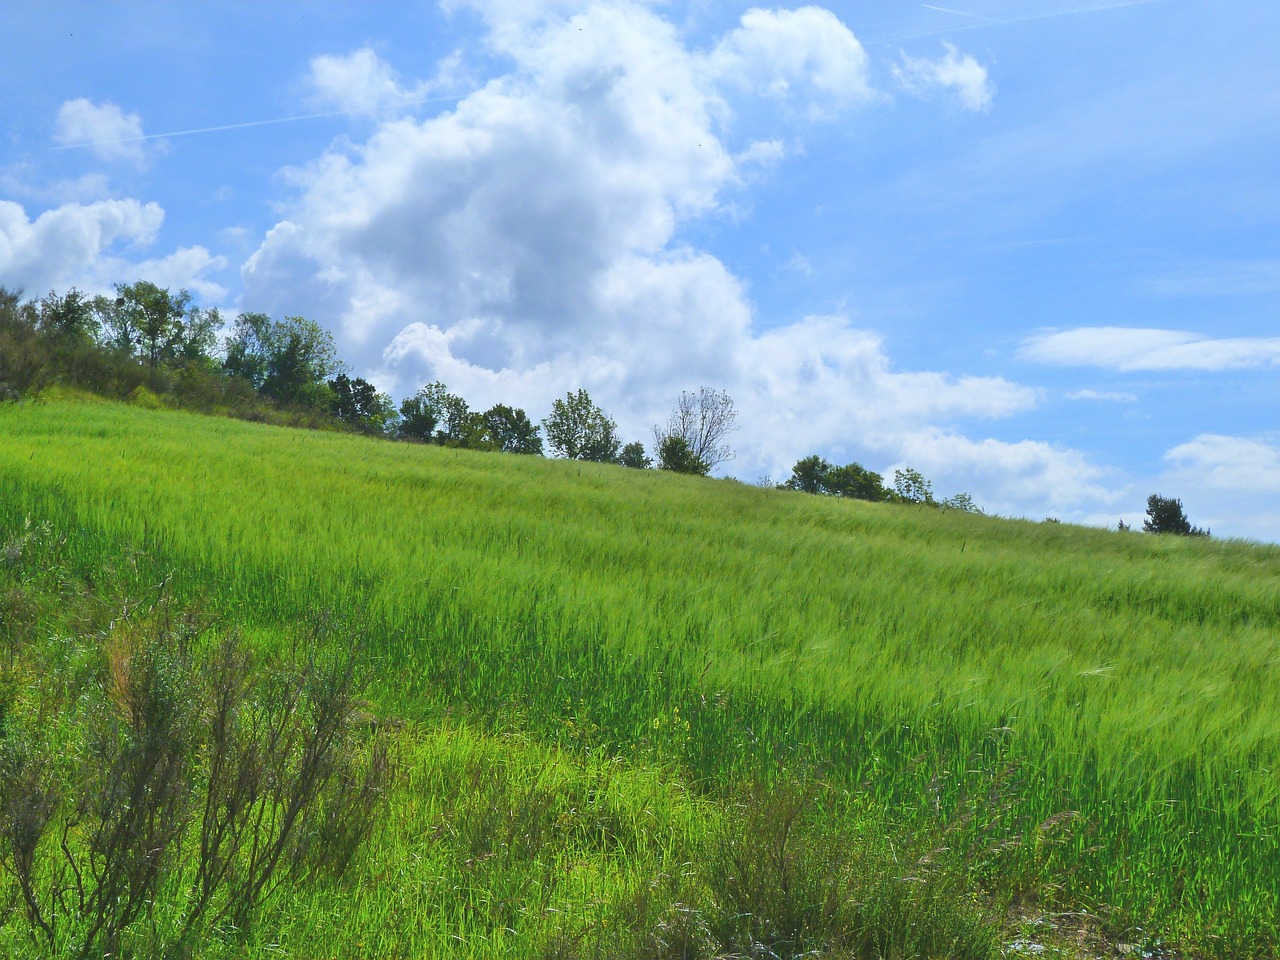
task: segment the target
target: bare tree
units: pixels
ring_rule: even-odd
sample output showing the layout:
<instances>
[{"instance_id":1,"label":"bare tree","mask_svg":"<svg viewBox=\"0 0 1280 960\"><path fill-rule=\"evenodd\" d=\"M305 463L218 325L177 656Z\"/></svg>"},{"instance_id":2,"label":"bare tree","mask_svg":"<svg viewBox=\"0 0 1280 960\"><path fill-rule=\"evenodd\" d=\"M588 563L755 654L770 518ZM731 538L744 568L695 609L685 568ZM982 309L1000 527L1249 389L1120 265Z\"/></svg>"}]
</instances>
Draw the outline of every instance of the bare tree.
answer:
<instances>
[{"instance_id":1,"label":"bare tree","mask_svg":"<svg viewBox=\"0 0 1280 960\"><path fill-rule=\"evenodd\" d=\"M696 393L689 391L682 392L666 427L654 427L656 449L660 450L672 438L678 438L684 442L690 455L699 463L705 466L704 474L720 463L733 459L734 451L723 442L727 434L736 429L737 412L730 396L725 392L703 387Z\"/></svg>"}]
</instances>

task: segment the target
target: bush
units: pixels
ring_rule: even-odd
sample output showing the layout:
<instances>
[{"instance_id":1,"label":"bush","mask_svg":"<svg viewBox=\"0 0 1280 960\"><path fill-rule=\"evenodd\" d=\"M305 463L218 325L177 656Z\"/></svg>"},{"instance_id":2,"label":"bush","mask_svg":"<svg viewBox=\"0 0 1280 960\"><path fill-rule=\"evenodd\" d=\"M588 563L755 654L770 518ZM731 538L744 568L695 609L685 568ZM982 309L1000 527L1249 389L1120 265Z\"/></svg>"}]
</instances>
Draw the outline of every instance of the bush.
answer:
<instances>
[{"instance_id":1,"label":"bush","mask_svg":"<svg viewBox=\"0 0 1280 960\"><path fill-rule=\"evenodd\" d=\"M743 792L737 805L738 815L725 820L706 854L707 881L717 906L709 924L725 954L750 957L849 956L985 958L992 954L995 927L972 898L965 853L951 851L943 835L906 838L883 822L849 808L849 801L819 783L782 783L772 787L754 786Z\"/></svg>"},{"instance_id":2,"label":"bush","mask_svg":"<svg viewBox=\"0 0 1280 960\"><path fill-rule=\"evenodd\" d=\"M180 952L215 926L246 930L260 906L286 883L344 872L376 821L389 771L386 743L360 724L355 695L358 677L352 654L333 653L323 625L316 625L275 661L260 661L234 633L218 637L187 616L174 620L166 603L144 612L124 612L103 636L63 640L79 652L53 677L30 641L14 641L0 689L0 862L12 879L15 909L51 954L82 957L112 955L131 948L144 953ZM18 544L13 569L21 568L25 546Z\"/></svg>"}]
</instances>

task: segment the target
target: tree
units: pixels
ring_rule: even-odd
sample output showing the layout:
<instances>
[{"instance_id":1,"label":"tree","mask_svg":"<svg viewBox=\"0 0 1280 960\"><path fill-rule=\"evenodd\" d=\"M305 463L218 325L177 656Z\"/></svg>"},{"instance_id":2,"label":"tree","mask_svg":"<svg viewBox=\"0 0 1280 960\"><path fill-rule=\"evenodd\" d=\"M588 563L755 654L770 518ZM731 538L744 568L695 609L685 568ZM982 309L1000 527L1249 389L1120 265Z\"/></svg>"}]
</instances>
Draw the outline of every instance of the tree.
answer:
<instances>
[{"instance_id":1,"label":"tree","mask_svg":"<svg viewBox=\"0 0 1280 960\"><path fill-rule=\"evenodd\" d=\"M696 456L691 449L688 442L684 437L676 435L668 435L660 440L657 452L659 469L667 470L678 473L704 476L710 471L710 465Z\"/></svg>"},{"instance_id":2,"label":"tree","mask_svg":"<svg viewBox=\"0 0 1280 960\"><path fill-rule=\"evenodd\" d=\"M896 471L894 477L894 494L901 501L915 504L932 505L936 503L933 495L931 483L913 468L905 467Z\"/></svg>"},{"instance_id":3,"label":"tree","mask_svg":"<svg viewBox=\"0 0 1280 960\"><path fill-rule=\"evenodd\" d=\"M622 449L618 462L623 466L638 469L646 469L652 466L653 460L646 455L643 444L638 441L627 443Z\"/></svg>"},{"instance_id":4,"label":"tree","mask_svg":"<svg viewBox=\"0 0 1280 960\"><path fill-rule=\"evenodd\" d=\"M543 421L548 444L557 456L572 459L612 463L617 461L620 447L616 422L593 403L584 388L568 394L564 399L554 401L551 415Z\"/></svg>"},{"instance_id":5,"label":"tree","mask_svg":"<svg viewBox=\"0 0 1280 960\"><path fill-rule=\"evenodd\" d=\"M99 320L94 308L94 301L73 287L62 297L52 291L39 301L36 307L38 313L37 328L43 332L82 341L95 340L99 330Z\"/></svg>"},{"instance_id":6,"label":"tree","mask_svg":"<svg viewBox=\"0 0 1280 960\"><path fill-rule=\"evenodd\" d=\"M733 459L734 451L723 442L726 435L736 429L737 414L732 400L726 392L703 387L696 394L690 391L682 392L665 428L654 427L655 447L660 457L666 441L673 437L681 439L694 461L705 465L706 469L701 471L680 471L706 473L720 463Z\"/></svg>"},{"instance_id":7,"label":"tree","mask_svg":"<svg viewBox=\"0 0 1280 960\"><path fill-rule=\"evenodd\" d=\"M343 372L327 383L332 395L329 408L336 419L364 433L384 434L397 416L389 396L376 390L372 384L362 378L351 379Z\"/></svg>"},{"instance_id":8,"label":"tree","mask_svg":"<svg viewBox=\"0 0 1280 960\"><path fill-rule=\"evenodd\" d=\"M185 330L183 323L192 296L184 289L175 295L149 281L140 280L132 284L115 284L117 296L112 313L112 321L116 328L116 340L122 346L127 342L136 348L154 370L160 361L174 359L183 347Z\"/></svg>"},{"instance_id":9,"label":"tree","mask_svg":"<svg viewBox=\"0 0 1280 960\"><path fill-rule=\"evenodd\" d=\"M854 462L841 467L831 469L825 479L825 492L833 495L876 502L890 499L891 493L884 487L881 475L869 470Z\"/></svg>"},{"instance_id":10,"label":"tree","mask_svg":"<svg viewBox=\"0 0 1280 960\"><path fill-rule=\"evenodd\" d=\"M504 404L496 404L481 415L485 433L497 450L503 452L527 455L543 455L543 441L538 427L531 422L523 409L510 407Z\"/></svg>"},{"instance_id":11,"label":"tree","mask_svg":"<svg viewBox=\"0 0 1280 960\"><path fill-rule=\"evenodd\" d=\"M317 324L304 318L295 316L276 322L261 313L240 313L227 344L223 367L226 372L246 379L261 393L278 401L322 408L329 406L331 394L326 381L342 370L332 336Z\"/></svg>"},{"instance_id":12,"label":"tree","mask_svg":"<svg viewBox=\"0 0 1280 960\"><path fill-rule=\"evenodd\" d=\"M400 411L400 422L398 426L398 437L402 439L428 443L433 441L435 428L439 420L439 412L423 394L421 390L416 395L401 402Z\"/></svg>"},{"instance_id":13,"label":"tree","mask_svg":"<svg viewBox=\"0 0 1280 960\"><path fill-rule=\"evenodd\" d=\"M214 355L216 348L218 331L223 327L223 319L218 308L204 308L194 307L187 311L179 343L175 352L175 359L191 364L197 364L209 368L216 366Z\"/></svg>"},{"instance_id":14,"label":"tree","mask_svg":"<svg viewBox=\"0 0 1280 960\"><path fill-rule=\"evenodd\" d=\"M472 414L466 401L461 397L450 392L442 382L436 381L423 387L412 397L403 402L400 409L401 414L400 437L444 445L463 446L474 446L477 444L465 442L478 432L483 433L485 424L476 422L478 415Z\"/></svg>"},{"instance_id":15,"label":"tree","mask_svg":"<svg viewBox=\"0 0 1280 960\"><path fill-rule=\"evenodd\" d=\"M961 492L940 502L940 506L946 509L959 510L965 512L979 514L983 513L969 493ZM1057 518L1046 518L1046 522L1058 523Z\"/></svg>"},{"instance_id":16,"label":"tree","mask_svg":"<svg viewBox=\"0 0 1280 960\"><path fill-rule=\"evenodd\" d=\"M855 462L837 468L820 456L814 455L802 459L794 465L791 476L784 484L786 488L805 492L872 501L883 501L891 499L893 494L884 487L881 475L867 469Z\"/></svg>"},{"instance_id":17,"label":"tree","mask_svg":"<svg viewBox=\"0 0 1280 960\"><path fill-rule=\"evenodd\" d=\"M827 492L827 480L833 468L829 462L816 454L802 459L793 466L792 475L784 484L785 488L813 494L822 494Z\"/></svg>"},{"instance_id":18,"label":"tree","mask_svg":"<svg viewBox=\"0 0 1280 960\"><path fill-rule=\"evenodd\" d=\"M1209 531L1192 526L1185 514L1182 503L1179 499L1164 497L1153 493L1147 500L1147 518L1144 522L1143 528L1145 532L1160 534L1169 533L1186 536L1209 536Z\"/></svg>"}]
</instances>

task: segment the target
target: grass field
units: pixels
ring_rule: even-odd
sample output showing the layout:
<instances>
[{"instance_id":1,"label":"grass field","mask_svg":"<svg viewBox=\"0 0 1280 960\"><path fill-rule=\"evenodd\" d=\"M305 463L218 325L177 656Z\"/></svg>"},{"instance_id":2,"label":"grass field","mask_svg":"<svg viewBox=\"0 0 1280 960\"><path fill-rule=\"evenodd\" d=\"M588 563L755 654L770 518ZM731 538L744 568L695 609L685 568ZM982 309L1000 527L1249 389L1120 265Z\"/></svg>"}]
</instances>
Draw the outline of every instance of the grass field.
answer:
<instances>
[{"instance_id":1,"label":"grass field","mask_svg":"<svg viewBox=\"0 0 1280 960\"><path fill-rule=\"evenodd\" d=\"M736 895L717 874L757 808L731 798L769 783L785 808L788 785L814 784L834 835L915 838L920 851L947 848L988 919L1022 907L1096 914L1117 939L1158 938L1210 956L1280 957L1280 549L1240 543L1127 534L817 497L648 471L394 444L102 403L69 401L0 406L0 530L11 536L28 516L66 535L75 569L134 571L126 589L143 594L172 571L168 588L269 646L282 626L327 609L378 668L369 699L404 724L407 778L393 790L394 828L374 841L365 885L317 893L263 919L291 955L508 955L610 956L624 949L602 933L610 924L715 941L714 914ZM473 801L541 826L467 825ZM520 857L466 831L546 837ZM661 908L648 917L642 892L666 886ZM607 807L610 842L602 847L595 819ZM955 955L996 947L979 936ZM892 856L872 843L865 855L877 864Z\"/></svg>"}]
</instances>

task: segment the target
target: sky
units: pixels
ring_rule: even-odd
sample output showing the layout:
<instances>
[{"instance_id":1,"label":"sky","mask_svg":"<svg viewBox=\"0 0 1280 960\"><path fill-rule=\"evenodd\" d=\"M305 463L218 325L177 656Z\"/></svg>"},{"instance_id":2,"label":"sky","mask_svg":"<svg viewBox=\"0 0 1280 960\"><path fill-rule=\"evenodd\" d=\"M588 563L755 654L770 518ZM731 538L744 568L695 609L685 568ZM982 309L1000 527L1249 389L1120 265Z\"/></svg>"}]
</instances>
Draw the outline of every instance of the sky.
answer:
<instances>
[{"instance_id":1,"label":"sky","mask_svg":"<svg viewBox=\"0 0 1280 960\"><path fill-rule=\"evenodd\" d=\"M95 294L141 278L190 293L201 306L311 318L332 332L346 365L399 401L438 379L479 410L501 401L546 417L553 400L581 387L618 422L623 439L651 442L682 390L726 390L739 412L734 459L716 472L750 482L785 479L796 460L814 453L885 473L910 465L930 479L939 497L967 491L987 513L1099 525L1141 524L1148 494L1180 497L1192 522L1219 535L1280 543L1280 3L1266 0L834 0L823 5L756 7L735 3L542 0L129 2L47 0L0 5L6 64L0 79L0 285L36 296L73 287Z\"/></svg>"}]
</instances>

